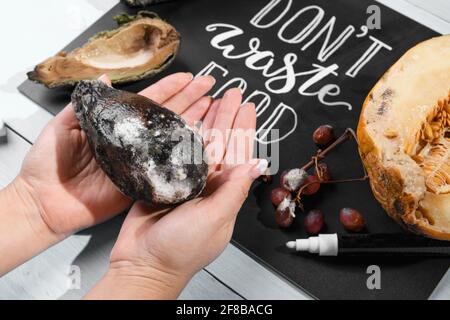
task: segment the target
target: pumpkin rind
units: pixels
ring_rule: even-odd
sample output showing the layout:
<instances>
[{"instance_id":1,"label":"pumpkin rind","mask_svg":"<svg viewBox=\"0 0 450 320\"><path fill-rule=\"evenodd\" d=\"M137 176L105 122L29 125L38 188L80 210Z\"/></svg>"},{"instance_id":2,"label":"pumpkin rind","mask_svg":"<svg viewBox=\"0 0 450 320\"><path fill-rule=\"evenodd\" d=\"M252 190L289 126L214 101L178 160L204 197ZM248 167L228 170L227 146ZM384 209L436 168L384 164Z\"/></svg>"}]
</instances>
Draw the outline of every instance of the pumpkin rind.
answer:
<instances>
[{"instance_id":1,"label":"pumpkin rind","mask_svg":"<svg viewBox=\"0 0 450 320\"><path fill-rule=\"evenodd\" d=\"M443 240L450 240L450 194L436 192L447 188L434 189L430 187L428 174L434 170L423 170L423 157L430 162L426 165L434 163L419 153L429 146L435 146L441 141L449 139L446 133L450 122L445 109L450 100L450 36L441 36L421 43L407 52L380 80L369 94L364 103L357 131L360 155L367 170L374 195L388 214L399 223L412 231L426 236ZM441 158L436 161L446 170L447 166L442 166L442 162L449 163L448 152L435 153L447 158Z\"/></svg>"}]
</instances>

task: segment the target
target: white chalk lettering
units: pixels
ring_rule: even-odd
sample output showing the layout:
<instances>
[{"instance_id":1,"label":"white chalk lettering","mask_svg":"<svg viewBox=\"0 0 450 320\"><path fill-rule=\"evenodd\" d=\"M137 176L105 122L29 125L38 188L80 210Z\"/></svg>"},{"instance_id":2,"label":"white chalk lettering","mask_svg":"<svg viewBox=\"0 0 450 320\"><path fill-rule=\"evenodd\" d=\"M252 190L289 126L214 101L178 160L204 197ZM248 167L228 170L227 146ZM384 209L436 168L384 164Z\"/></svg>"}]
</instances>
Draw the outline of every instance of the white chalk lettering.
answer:
<instances>
[{"instance_id":1,"label":"white chalk lettering","mask_svg":"<svg viewBox=\"0 0 450 320\"><path fill-rule=\"evenodd\" d=\"M323 9L319 6L311 5L313 6L308 6L298 11L296 14L283 24L278 33L278 37L284 42L292 44L296 44L300 43L306 39L319 25L323 18L325 13ZM310 11L312 10L318 11L316 15L307 26L302 29L297 35L289 39L284 37L283 34L288 26L289 26L300 16L306 12Z\"/></svg>"},{"instance_id":2,"label":"white chalk lettering","mask_svg":"<svg viewBox=\"0 0 450 320\"><path fill-rule=\"evenodd\" d=\"M270 95L265 92L257 90L255 90L244 100L243 104L250 102L251 102L255 103L256 115L258 117L264 113L266 109L270 106L271 102L271 98ZM257 103L255 101L257 96L262 96L262 100Z\"/></svg>"},{"instance_id":3,"label":"white chalk lettering","mask_svg":"<svg viewBox=\"0 0 450 320\"><path fill-rule=\"evenodd\" d=\"M361 57L346 73L346 75L350 77L355 78L356 76L365 65L373 58L374 58L379 51L384 48L390 51L392 51L392 47L391 47L383 42L372 36L368 36L373 42L371 46L369 48Z\"/></svg>"},{"instance_id":4,"label":"white chalk lettering","mask_svg":"<svg viewBox=\"0 0 450 320\"><path fill-rule=\"evenodd\" d=\"M323 80L328 76L332 75L337 76L336 70L339 68L337 64L327 67L313 65L314 69L304 71L296 72L294 66L298 59L297 55L293 53L286 54L283 59L284 66L276 70L270 71L276 57L274 53L268 50L262 51L259 50L260 40L256 38L252 38L249 42L250 51L239 55L241 58L245 57L245 65L252 70L262 71L262 75L268 79L265 84L267 90L276 94L282 94L290 92L297 85L297 77L312 75L312 77L300 85L298 92L303 95L308 96L318 96L319 92L322 92L322 96L325 95L324 90L313 93L306 91L312 86ZM222 55L226 58L231 59L238 59L233 53L235 46L231 44L223 44L223 41L243 34L241 29L231 25L225 24L213 24L206 27L210 32L215 31L220 27L229 30L214 36L211 41L212 46L222 51ZM247 84L240 81L240 87L245 89ZM332 103L348 107L348 103ZM273 86L281 82L283 84L279 87ZM257 63L262 61L266 62L259 65Z\"/></svg>"},{"instance_id":5,"label":"white chalk lettering","mask_svg":"<svg viewBox=\"0 0 450 320\"><path fill-rule=\"evenodd\" d=\"M280 102L275 109L271 108L272 100L270 94L284 95L296 90L300 96L315 97L323 106L334 107L343 107L349 111L353 110L352 104L339 98L342 94L341 87L331 80L337 78L341 69L347 77L354 78L384 49L392 52L393 47L370 35L370 30L379 26L380 21L376 6L369 7L367 13L374 13L360 28L350 24L340 28L336 15L327 19L325 10L317 5L309 5L293 10L294 0L268 0L267 4L254 15L249 22L250 26L260 29L274 28L274 32L280 41L292 45L292 51L280 56L277 51L264 48L261 38L255 37L251 32L229 23L213 23L205 27L206 32L214 33L210 42L211 46L220 51L224 59L239 60L250 70L259 72L264 78L265 91L255 90L247 96L243 103L255 102L257 118L265 116L263 122L256 134L256 140L261 144L270 144L282 141L295 131L298 123L297 112L289 106ZM351 45L358 49L351 40L370 41L366 51L354 61L344 61L350 65L343 66L328 61L339 52L346 50ZM223 84L212 96L216 98L229 88L238 86L244 94L249 87L245 78L235 77ZM226 68L213 61L200 71L197 76L218 73L224 78L230 73ZM301 62L302 54L308 50L318 50L315 61L310 62L310 68ZM272 138L270 131L282 124L282 133ZM251 37L246 43L241 40L250 33Z\"/></svg>"},{"instance_id":6,"label":"white chalk lettering","mask_svg":"<svg viewBox=\"0 0 450 320\"><path fill-rule=\"evenodd\" d=\"M292 0L288 0L286 5L280 15L270 22L265 24L261 24L261 20L279 4L283 0L271 0L268 5L267 5L250 20L250 23L255 27L264 29L272 26L279 22L285 15L289 10L292 4Z\"/></svg>"},{"instance_id":7,"label":"white chalk lettering","mask_svg":"<svg viewBox=\"0 0 450 320\"><path fill-rule=\"evenodd\" d=\"M347 40L355 31L355 27L351 25L347 26L343 32L330 44L329 44L334 28L336 20L336 17L333 16L323 28L307 43L300 50L304 51L317 41L322 35L322 34L326 33L325 39L320 50L318 54L318 61L324 62L330 58L336 51L344 45Z\"/></svg>"},{"instance_id":8,"label":"white chalk lettering","mask_svg":"<svg viewBox=\"0 0 450 320\"><path fill-rule=\"evenodd\" d=\"M202 76L206 75L210 75L212 74L214 69L220 69L218 70L222 71L222 77L224 77L228 75L229 71L222 66L213 61L212 60L209 64L198 73L197 72L196 78Z\"/></svg>"},{"instance_id":9,"label":"white chalk lettering","mask_svg":"<svg viewBox=\"0 0 450 320\"><path fill-rule=\"evenodd\" d=\"M268 119L260 126L256 133L256 139L259 143L263 144L267 144L276 143L281 141L285 139L292 133L296 130L298 122L298 118L297 114L293 108L281 102L272 113ZM288 112L288 115L290 115L293 121L292 122L291 129L281 137L278 137L275 139L268 140L267 138L272 129L276 126L285 112Z\"/></svg>"}]
</instances>

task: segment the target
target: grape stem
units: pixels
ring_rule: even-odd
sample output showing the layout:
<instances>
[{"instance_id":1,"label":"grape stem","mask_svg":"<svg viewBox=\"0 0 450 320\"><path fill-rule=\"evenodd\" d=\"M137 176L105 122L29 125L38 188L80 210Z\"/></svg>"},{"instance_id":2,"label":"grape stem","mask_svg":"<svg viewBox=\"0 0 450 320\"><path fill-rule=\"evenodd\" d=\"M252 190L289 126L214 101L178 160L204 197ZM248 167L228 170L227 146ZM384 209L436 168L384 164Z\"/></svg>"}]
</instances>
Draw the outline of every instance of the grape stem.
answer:
<instances>
[{"instance_id":1,"label":"grape stem","mask_svg":"<svg viewBox=\"0 0 450 320\"><path fill-rule=\"evenodd\" d=\"M328 181L323 181L318 165L321 160L325 159L326 156L337 147L347 141L353 138L356 142L357 140L356 134L353 129L347 128L344 133L329 146L324 150L319 150L317 154L310 159L312 160L300 168L306 171L315 166L320 182L311 182L304 185L299 189L296 195L295 200L298 206L303 210L303 205L301 201L301 196L304 190L311 185L316 183L325 184L332 184L352 182L365 181L368 179L368 175L363 165L364 176L361 178L347 179Z\"/></svg>"},{"instance_id":2,"label":"grape stem","mask_svg":"<svg viewBox=\"0 0 450 320\"><path fill-rule=\"evenodd\" d=\"M353 138L357 140L355 132L351 128L347 128L344 133L329 146L324 150L319 150L317 154L317 155L312 157L311 161L304 165L301 169L305 170L306 171L310 169L317 164L317 161L319 161L323 159L332 151L337 147L347 141Z\"/></svg>"}]
</instances>

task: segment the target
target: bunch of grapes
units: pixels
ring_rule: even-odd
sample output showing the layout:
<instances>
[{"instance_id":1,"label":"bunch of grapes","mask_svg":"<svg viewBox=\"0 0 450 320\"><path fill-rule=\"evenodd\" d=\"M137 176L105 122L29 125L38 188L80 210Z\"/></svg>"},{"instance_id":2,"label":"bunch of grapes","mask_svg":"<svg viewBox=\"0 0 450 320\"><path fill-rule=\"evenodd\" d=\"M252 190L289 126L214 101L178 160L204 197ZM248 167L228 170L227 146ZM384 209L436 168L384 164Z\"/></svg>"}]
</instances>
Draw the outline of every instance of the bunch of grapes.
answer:
<instances>
[{"instance_id":1,"label":"bunch of grapes","mask_svg":"<svg viewBox=\"0 0 450 320\"><path fill-rule=\"evenodd\" d=\"M314 174L308 174L305 168L296 168L284 171L280 178L280 186L271 192L271 201L276 208L275 217L276 223L282 228L286 228L290 227L296 217L295 213L297 206L303 209L303 206L300 200L302 196L310 196L318 193L323 183L328 183L332 182L332 175L329 166L324 162L319 163L317 156L314 162ZM363 230L365 226L364 217L357 210L350 208L345 208L340 211L340 221L346 230L353 232L359 232ZM305 215L304 222L305 230L312 235L318 234L323 228L325 224L324 215L321 210L315 209L310 211ZM313 133L313 141L320 147L325 147L335 141L333 126L325 125L320 127Z\"/></svg>"}]
</instances>

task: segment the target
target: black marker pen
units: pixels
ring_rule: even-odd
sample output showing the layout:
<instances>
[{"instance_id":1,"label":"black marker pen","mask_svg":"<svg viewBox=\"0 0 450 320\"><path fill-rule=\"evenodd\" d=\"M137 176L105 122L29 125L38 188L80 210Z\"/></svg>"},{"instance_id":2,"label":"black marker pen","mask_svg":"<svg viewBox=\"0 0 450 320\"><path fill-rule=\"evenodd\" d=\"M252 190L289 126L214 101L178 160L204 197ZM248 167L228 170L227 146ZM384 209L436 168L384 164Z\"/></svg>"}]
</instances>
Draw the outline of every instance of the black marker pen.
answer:
<instances>
[{"instance_id":1,"label":"black marker pen","mask_svg":"<svg viewBox=\"0 0 450 320\"><path fill-rule=\"evenodd\" d=\"M307 252L317 254L321 256L356 255L403 255L426 256L450 256L450 242L436 240L410 234L403 234L361 234L349 235L327 234L322 234L316 237L311 237L307 239L300 239L286 243L286 246L299 252Z\"/></svg>"}]
</instances>

